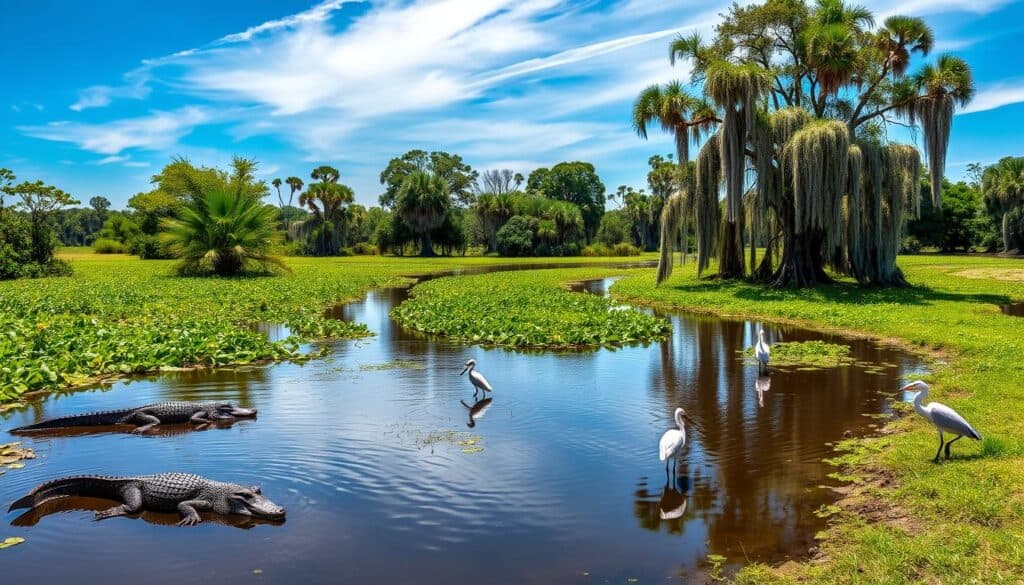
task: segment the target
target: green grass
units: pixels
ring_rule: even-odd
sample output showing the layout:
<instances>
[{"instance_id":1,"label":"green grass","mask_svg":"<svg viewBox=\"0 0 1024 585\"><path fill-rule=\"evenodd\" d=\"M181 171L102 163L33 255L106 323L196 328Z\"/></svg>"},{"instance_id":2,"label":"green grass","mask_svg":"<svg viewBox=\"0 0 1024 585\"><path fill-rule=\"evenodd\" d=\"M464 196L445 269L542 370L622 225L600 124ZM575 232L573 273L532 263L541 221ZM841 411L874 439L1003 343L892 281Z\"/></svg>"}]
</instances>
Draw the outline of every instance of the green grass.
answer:
<instances>
[{"instance_id":1,"label":"green grass","mask_svg":"<svg viewBox=\"0 0 1024 585\"><path fill-rule=\"evenodd\" d=\"M225 279L213 278L182 278L173 275L174 261L144 261L125 255L97 255L87 248L65 248L60 256L73 264L74 276L0 282L0 403L13 400L26 391L62 389L92 383L98 378L157 370L161 368L238 364L260 360L298 358L298 339L347 338L370 334L365 327L324 317L324 308L359 297L372 287L403 284L407 276L482 265L616 261L602 258L509 259L481 257L425 259L381 257L317 258L290 258L287 262L293 273L277 277ZM285 323L298 337L274 343L252 329L253 322Z\"/></svg>"},{"instance_id":2,"label":"green grass","mask_svg":"<svg viewBox=\"0 0 1024 585\"><path fill-rule=\"evenodd\" d=\"M429 281L414 287L412 298L392 310L392 316L404 325L425 332L479 344L521 347L567 347L596 346L648 341L663 337L669 330L668 322L639 311L618 307L610 300L596 295L568 292L563 283L626 273L623 269L589 267L585 268L496 273L445 278Z\"/></svg>"},{"instance_id":3,"label":"green grass","mask_svg":"<svg viewBox=\"0 0 1024 585\"><path fill-rule=\"evenodd\" d=\"M854 359L849 356L850 349L847 345L833 344L818 340L801 342L780 342L772 345L770 364L771 368L798 366L816 368L830 368L853 363ZM750 347L743 351L744 356L752 363L756 362L755 347Z\"/></svg>"},{"instance_id":4,"label":"green grass","mask_svg":"<svg viewBox=\"0 0 1024 585\"><path fill-rule=\"evenodd\" d=\"M1002 315L998 305L1024 298L1024 261L972 256L918 256L901 258L900 263L913 287L908 289L863 289L846 282L810 290L767 290L760 286L697 279L691 266L683 267L661 287L655 287L650 272L618 281L612 290L615 297L633 302L667 306L712 314L757 317L859 333L908 345L935 356L932 397L957 409L987 438L983 444L966 440L956 443L953 460L935 466L930 460L937 446L936 432L913 413L891 424L896 433L846 443L836 462L844 466L842 474L857 478L867 501L886 510L880 520L864 521L862 508L845 507L824 536L821 560L779 573L757 566L744 570L737 579L742 582L786 582L799 578L828 583L984 583L1017 582L1024 573L1024 331L1024 319Z\"/></svg>"}]
</instances>

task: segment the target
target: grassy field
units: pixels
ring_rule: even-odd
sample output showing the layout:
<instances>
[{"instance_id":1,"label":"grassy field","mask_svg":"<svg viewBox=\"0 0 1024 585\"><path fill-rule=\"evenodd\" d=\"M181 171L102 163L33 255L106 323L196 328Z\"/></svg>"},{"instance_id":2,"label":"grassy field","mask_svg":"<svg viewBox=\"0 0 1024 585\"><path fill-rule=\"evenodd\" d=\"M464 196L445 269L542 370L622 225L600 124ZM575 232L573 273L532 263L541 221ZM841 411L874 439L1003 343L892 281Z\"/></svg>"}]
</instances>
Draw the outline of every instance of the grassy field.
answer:
<instances>
[{"instance_id":1,"label":"grassy field","mask_svg":"<svg viewBox=\"0 0 1024 585\"><path fill-rule=\"evenodd\" d=\"M444 335L460 340L488 345L528 347L559 347L592 346L649 341L663 337L670 330L667 321L636 310L617 310L613 301L599 296L573 293L565 289L564 283L632 272L621 269L589 267L583 268L498 273L437 279L415 286L411 299L392 310L393 316L404 325L425 332Z\"/></svg>"},{"instance_id":2,"label":"grassy field","mask_svg":"<svg viewBox=\"0 0 1024 585\"><path fill-rule=\"evenodd\" d=\"M420 259L384 257L290 258L287 262L293 273L277 277L230 279L177 277L172 274L173 261L143 261L124 255L95 255L88 249L63 249L61 256L70 261L76 273L72 277L0 282L0 402L10 401L27 391L61 389L89 383L98 378L167 368L245 363L258 360L298 357L297 340L368 335L366 327L325 317L324 308L359 297L371 288L407 282L406 276L484 265L537 263L538 259L506 259L482 257ZM258 322L283 323L298 335L295 339L272 342L252 328ZM624 260L612 258L543 259L543 263L604 263Z\"/></svg>"},{"instance_id":3,"label":"grassy field","mask_svg":"<svg viewBox=\"0 0 1024 585\"><path fill-rule=\"evenodd\" d=\"M936 356L932 397L955 408L977 427L986 440L981 444L966 440L956 443L953 460L932 465L938 435L928 423L915 415L899 418L883 436L849 442L836 462L843 464L840 473L857 481L842 506L837 506L833 524L822 544L820 557L805 565L787 565L782 571L753 566L739 575L740 582L758 583L806 579L828 583L1021 583L1024 578L1024 319L1001 314L999 305L1024 298L1024 261L970 256L914 256L899 260L914 288L873 290L842 283L813 290L767 290L759 286L696 279L692 266L683 267L662 287L655 287L650 273L621 279L612 288L615 297L637 303L668 306L712 314L756 317L856 332L913 346Z\"/></svg>"}]
</instances>

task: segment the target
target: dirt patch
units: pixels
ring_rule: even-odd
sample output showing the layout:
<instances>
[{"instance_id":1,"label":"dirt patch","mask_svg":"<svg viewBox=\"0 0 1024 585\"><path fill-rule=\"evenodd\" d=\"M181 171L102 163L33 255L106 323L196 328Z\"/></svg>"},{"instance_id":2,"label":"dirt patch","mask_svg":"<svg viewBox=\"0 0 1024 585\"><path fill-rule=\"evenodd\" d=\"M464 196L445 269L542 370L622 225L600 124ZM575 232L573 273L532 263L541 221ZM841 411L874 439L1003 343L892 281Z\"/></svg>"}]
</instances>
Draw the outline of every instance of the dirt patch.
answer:
<instances>
[{"instance_id":1,"label":"dirt patch","mask_svg":"<svg viewBox=\"0 0 1024 585\"><path fill-rule=\"evenodd\" d=\"M890 527L902 530L911 535L919 533L923 526L923 522L892 502L889 498L882 496L880 492L893 490L899 485L891 471L880 469L866 470L869 478L863 482L835 488L832 489L841 496L835 505L845 512L859 516L869 523L880 523Z\"/></svg>"},{"instance_id":2,"label":"dirt patch","mask_svg":"<svg viewBox=\"0 0 1024 585\"><path fill-rule=\"evenodd\" d=\"M952 275L973 279L987 279L1014 282L1024 282L1024 269L979 268L967 269L952 273Z\"/></svg>"}]
</instances>

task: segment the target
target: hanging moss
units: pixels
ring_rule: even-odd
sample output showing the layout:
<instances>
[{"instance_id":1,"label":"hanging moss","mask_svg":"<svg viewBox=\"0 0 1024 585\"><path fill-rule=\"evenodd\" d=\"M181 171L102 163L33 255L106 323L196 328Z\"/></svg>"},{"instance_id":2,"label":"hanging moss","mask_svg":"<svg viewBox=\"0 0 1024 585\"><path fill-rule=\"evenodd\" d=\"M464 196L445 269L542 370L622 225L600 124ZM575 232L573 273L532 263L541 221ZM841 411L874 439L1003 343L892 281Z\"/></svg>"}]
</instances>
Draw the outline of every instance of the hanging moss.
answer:
<instances>
[{"instance_id":1,"label":"hanging moss","mask_svg":"<svg viewBox=\"0 0 1024 585\"><path fill-rule=\"evenodd\" d=\"M954 99L949 93L921 98L915 106L915 114L921 126L924 140L924 148L929 170L929 175L932 187L932 198L933 206L937 209L941 209L942 180L944 176L945 160L951 131L954 108Z\"/></svg>"},{"instance_id":2,"label":"hanging moss","mask_svg":"<svg viewBox=\"0 0 1024 585\"><path fill-rule=\"evenodd\" d=\"M845 183L849 142L849 133L845 124L839 121L818 121L805 126L795 133L785 146L783 158L786 175L791 179L795 209L795 230L797 234L812 230L833 231L836 211L839 207Z\"/></svg>"},{"instance_id":3,"label":"hanging moss","mask_svg":"<svg viewBox=\"0 0 1024 585\"><path fill-rule=\"evenodd\" d=\"M707 268L717 240L717 233L721 217L719 202L719 188L721 180L720 134L712 135L699 152L697 158L694 197L694 205L697 248L698 275Z\"/></svg>"}]
</instances>

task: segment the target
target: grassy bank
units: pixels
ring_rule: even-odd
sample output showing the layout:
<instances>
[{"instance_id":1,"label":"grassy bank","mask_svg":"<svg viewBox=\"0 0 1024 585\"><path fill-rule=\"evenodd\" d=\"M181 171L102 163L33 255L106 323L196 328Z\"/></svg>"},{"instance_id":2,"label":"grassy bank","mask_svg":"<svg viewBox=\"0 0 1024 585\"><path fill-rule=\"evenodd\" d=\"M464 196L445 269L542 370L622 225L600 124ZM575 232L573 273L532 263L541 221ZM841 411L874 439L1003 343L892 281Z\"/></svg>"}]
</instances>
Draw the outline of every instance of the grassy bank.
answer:
<instances>
[{"instance_id":1,"label":"grassy bank","mask_svg":"<svg viewBox=\"0 0 1024 585\"><path fill-rule=\"evenodd\" d=\"M391 314L405 326L429 333L447 336L458 340L489 345L528 347L578 347L649 341L664 336L670 328L666 321L635 310L619 310L611 300L599 296L568 292L563 283L627 273L621 269L591 267L568 269L499 273L437 279L415 286L412 298L394 309Z\"/></svg>"},{"instance_id":2,"label":"grassy bank","mask_svg":"<svg viewBox=\"0 0 1024 585\"><path fill-rule=\"evenodd\" d=\"M739 315L803 323L811 326L858 332L915 346L940 357L932 377L932 398L951 405L973 423L987 439L981 444L963 440L954 447L954 460L937 465L930 463L938 443L934 429L914 414L891 423L893 433L849 443L838 461L845 465L841 472L857 480L850 497L839 507L815 562L774 571L754 566L741 573L739 581L756 583L802 579L831 583L1017 583L1024 573L1024 416L1024 319L1002 315L998 305L1024 298L1024 261L976 257L919 256L902 258L900 263L914 287L909 289L869 290L842 283L813 290L768 290L755 285L698 280L691 266L683 267L662 287L654 287L651 273L624 278L611 289L618 299L722 315Z\"/></svg>"},{"instance_id":3,"label":"grassy bank","mask_svg":"<svg viewBox=\"0 0 1024 585\"><path fill-rule=\"evenodd\" d=\"M67 249L61 253L74 267L73 277L0 282L0 402L12 400L26 391L64 388L88 383L100 377L156 370L160 368L232 364L297 356L296 340L332 337L353 337L370 334L363 325L346 323L323 316L325 307L359 297L369 288L404 283L404 276L484 265L623 261L606 258L515 259L475 257L426 259L381 257L322 258L291 258L287 262L293 273L277 277L231 279L174 277L171 261L143 261L125 255L96 255L84 249ZM258 322L284 323L297 334L293 340L272 342L251 327Z\"/></svg>"}]
</instances>

